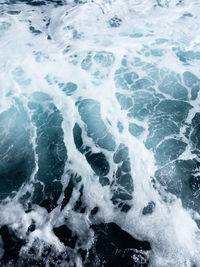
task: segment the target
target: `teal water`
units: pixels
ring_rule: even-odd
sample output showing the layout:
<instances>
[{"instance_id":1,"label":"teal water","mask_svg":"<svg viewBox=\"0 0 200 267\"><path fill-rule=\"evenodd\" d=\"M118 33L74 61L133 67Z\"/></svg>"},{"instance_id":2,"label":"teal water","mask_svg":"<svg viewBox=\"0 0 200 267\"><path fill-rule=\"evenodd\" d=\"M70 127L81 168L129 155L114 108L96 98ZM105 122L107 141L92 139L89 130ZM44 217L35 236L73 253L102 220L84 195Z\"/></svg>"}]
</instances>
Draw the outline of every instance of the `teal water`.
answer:
<instances>
[{"instance_id":1,"label":"teal water","mask_svg":"<svg viewBox=\"0 0 200 267\"><path fill-rule=\"evenodd\" d=\"M0 220L0 266L161 266L193 267L200 266L200 230L200 177L199 173L200 163L200 108L199 104L200 76L199 66L200 58L200 5L198 1L178 1L174 0L158 1L116 0L72 1L24 1L5 0L0 3Z\"/></svg>"}]
</instances>

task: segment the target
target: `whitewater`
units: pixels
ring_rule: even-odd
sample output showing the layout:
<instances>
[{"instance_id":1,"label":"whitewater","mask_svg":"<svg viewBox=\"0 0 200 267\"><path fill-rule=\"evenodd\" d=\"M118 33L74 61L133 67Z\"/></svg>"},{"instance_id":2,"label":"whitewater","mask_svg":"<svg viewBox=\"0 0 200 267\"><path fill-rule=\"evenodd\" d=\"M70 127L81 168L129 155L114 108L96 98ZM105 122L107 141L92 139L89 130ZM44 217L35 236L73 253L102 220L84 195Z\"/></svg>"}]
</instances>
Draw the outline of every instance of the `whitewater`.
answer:
<instances>
[{"instance_id":1,"label":"whitewater","mask_svg":"<svg viewBox=\"0 0 200 267\"><path fill-rule=\"evenodd\" d=\"M200 70L200 2L196 0L94 0L87 1L69 0L1 0L0 5L0 266L102 266L118 267L140 266L161 267L200 267Z\"/></svg>"}]
</instances>

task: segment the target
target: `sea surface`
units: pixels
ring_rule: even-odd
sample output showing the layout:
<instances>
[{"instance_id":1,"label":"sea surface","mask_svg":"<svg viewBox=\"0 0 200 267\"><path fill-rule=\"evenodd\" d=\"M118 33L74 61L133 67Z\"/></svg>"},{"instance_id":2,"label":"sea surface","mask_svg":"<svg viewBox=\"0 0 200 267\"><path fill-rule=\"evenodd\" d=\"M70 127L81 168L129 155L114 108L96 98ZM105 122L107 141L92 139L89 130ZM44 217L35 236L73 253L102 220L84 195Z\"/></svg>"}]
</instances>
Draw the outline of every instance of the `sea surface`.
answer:
<instances>
[{"instance_id":1,"label":"sea surface","mask_svg":"<svg viewBox=\"0 0 200 267\"><path fill-rule=\"evenodd\" d=\"M28 0L0 0L0 266L27 267L31 266L96 267L200 267L200 78L200 0Z\"/></svg>"}]
</instances>

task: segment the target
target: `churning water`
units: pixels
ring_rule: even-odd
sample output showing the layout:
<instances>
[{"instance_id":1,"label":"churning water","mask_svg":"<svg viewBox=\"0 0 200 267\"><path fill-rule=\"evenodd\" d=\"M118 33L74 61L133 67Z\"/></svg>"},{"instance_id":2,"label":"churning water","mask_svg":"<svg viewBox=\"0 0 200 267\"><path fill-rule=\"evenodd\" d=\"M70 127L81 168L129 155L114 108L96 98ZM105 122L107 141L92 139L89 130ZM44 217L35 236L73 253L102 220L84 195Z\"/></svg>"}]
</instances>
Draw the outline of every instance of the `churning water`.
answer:
<instances>
[{"instance_id":1,"label":"churning water","mask_svg":"<svg viewBox=\"0 0 200 267\"><path fill-rule=\"evenodd\" d=\"M96 0L91 1L45 0L1 0L0 7L0 258L1 266L100 266L117 267L142 266L163 267L167 266L188 267L200 266L200 104L200 2L196 0Z\"/></svg>"}]
</instances>

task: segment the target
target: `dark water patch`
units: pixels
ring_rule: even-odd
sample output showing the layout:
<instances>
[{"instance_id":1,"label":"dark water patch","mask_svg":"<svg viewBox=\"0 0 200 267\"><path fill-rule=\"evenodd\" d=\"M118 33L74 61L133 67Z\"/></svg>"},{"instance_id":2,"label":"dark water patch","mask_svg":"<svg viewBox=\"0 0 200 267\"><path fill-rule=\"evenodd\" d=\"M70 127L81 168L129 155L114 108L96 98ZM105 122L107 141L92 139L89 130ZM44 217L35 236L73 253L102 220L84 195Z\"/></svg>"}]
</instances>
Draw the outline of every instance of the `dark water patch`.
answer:
<instances>
[{"instance_id":1,"label":"dark water patch","mask_svg":"<svg viewBox=\"0 0 200 267\"><path fill-rule=\"evenodd\" d=\"M26 242L15 235L15 233L10 228L5 225L0 228L0 233L3 243L4 253L2 258L1 261L2 266L7 266L8 263L8 266L15 266L16 263L19 257L20 250L22 247Z\"/></svg>"},{"instance_id":2,"label":"dark water patch","mask_svg":"<svg viewBox=\"0 0 200 267\"><path fill-rule=\"evenodd\" d=\"M199 177L198 173L200 165L199 161L195 160L177 160L173 162L168 164L162 168L156 171L155 175L157 179L167 190L169 192L175 195L181 199L183 206L187 208L191 208L200 213L199 205L200 201L199 186Z\"/></svg>"},{"instance_id":3,"label":"dark water patch","mask_svg":"<svg viewBox=\"0 0 200 267\"><path fill-rule=\"evenodd\" d=\"M132 176L130 172L131 170L128 147L121 143L113 156L113 159L114 163L118 165L116 173L114 173L113 178L111 185L112 199L111 197L112 203L116 205L124 212L128 211L129 209L130 208L126 209L126 205L131 206L129 203L133 196L132 196L134 189L133 181Z\"/></svg>"},{"instance_id":4,"label":"dark water patch","mask_svg":"<svg viewBox=\"0 0 200 267\"><path fill-rule=\"evenodd\" d=\"M191 100L196 100L196 99L198 95L198 93L200 89L200 80L197 76L192 73L188 71L187 71L183 73L183 78L185 85L189 87L191 91Z\"/></svg>"},{"instance_id":5,"label":"dark water patch","mask_svg":"<svg viewBox=\"0 0 200 267\"><path fill-rule=\"evenodd\" d=\"M121 212L127 213L131 208L131 205L124 203L120 203L119 205Z\"/></svg>"},{"instance_id":6,"label":"dark water patch","mask_svg":"<svg viewBox=\"0 0 200 267\"><path fill-rule=\"evenodd\" d=\"M100 175L99 180L100 184L103 186L111 185L110 184L110 182L108 177L103 177L105 176L101 177Z\"/></svg>"},{"instance_id":7,"label":"dark water patch","mask_svg":"<svg viewBox=\"0 0 200 267\"><path fill-rule=\"evenodd\" d=\"M138 120L142 121L150 116L154 114L155 109L160 101L160 99L154 94L150 92L142 91L135 91L133 95L134 103L131 109L129 109L128 114L129 117L137 118Z\"/></svg>"},{"instance_id":8,"label":"dark water patch","mask_svg":"<svg viewBox=\"0 0 200 267\"><path fill-rule=\"evenodd\" d=\"M103 266L107 267L116 266L147 266L148 262L148 258L143 251L147 251L151 250L150 244L145 241L140 241L135 239L130 235L119 227L119 226L114 223L105 224L93 225L92 228L94 230L95 236L94 243L87 256L84 262L84 266Z\"/></svg>"},{"instance_id":9,"label":"dark water patch","mask_svg":"<svg viewBox=\"0 0 200 267\"><path fill-rule=\"evenodd\" d=\"M36 228L36 226L34 220L30 226L29 226L27 231L28 233L33 232Z\"/></svg>"},{"instance_id":10,"label":"dark water patch","mask_svg":"<svg viewBox=\"0 0 200 267\"><path fill-rule=\"evenodd\" d=\"M21 255L17 262L16 267L24 267L28 266L41 267L46 267L47 265L52 267L55 266L65 266L74 267L77 255L74 253L72 248L66 246L66 248L64 252L59 253L52 248L54 247L44 247L42 251L37 248L37 243L35 247L30 249Z\"/></svg>"},{"instance_id":11,"label":"dark water patch","mask_svg":"<svg viewBox=\"0 0 200 267\"><path fill-rule=\"evenodd\" d=\"M59 227L53 229L53 231L57 237L58 237L61 242L64 243L65 246L68 246L72 248L75 248L76 240L77 242L77 237L72 235L74 234L72 232L66 225L63 225Z\"/></svg>"},{"instance_id":12,"label":"dark water patch","mask_svg":"<svg viewBox=\"0 0 200 267\"><path fill-rule=\"evenodd\" d=\"M200 154L200 113L196 113L193 119L192 120L192 126L191 135L190 137L195 154L196 152L199 156Z\"/></svg>"},{"instance_id":13,"label":"dark water patch","mask_svg":"<svg viewBox=\"0 0 200 267\"><path fill-rule=\"evenodd\" d=\"M156 147L165 137L172 135L171 136L178 134L180 130L178 123L171 121L170 114L166 116L153 116L149 121L149 127L148 129L149 133L146 141L145 142L146 147L149 149L153 149L154 152ZM169 119L168 117L169 115Z\"/></svg>"},{"instance_id":14,"label":"dark water patch","mask_svg":"<svg viewBox=\"0 0 200 267\"><path fill-rule=\"evenodd\" d=\"M4 112L0 114L0 200L6 197L13 191L18 191L21 186L24 182L29 180L31 174L35 166L34 159L34 155L32 146L30 142L31 136L30 137L29 119L21 103L19 101L15 108L14 106Z\"/></svg>"},{"instance_id":15,"label":"dark water patch","mask_svg":"<svg viewBox=\"0 0 200 267\"><path fill-rule=\"evenodd\" d=\"M85 150L83 147L82 131L82 130L78 123L75 123L74 127L73 128L73 133L74 141L75 145L79 152L81 152L83 154Z\"/></svg>"},{"instance_id":16,"label":"dark water patch","mask_svg":"<svg viewBox=\"0 0 200 267\"><path fill-rule=\"evenodd\" d=\"M121 19L116 16L112 18L109 20L109 24L111 28L112 27L115 28L120 27L121 23L122 23L122 19Z\"/></svg>"},{"instance_id":17,"label":"dark water patch","mask_svg":"<svg viewBox=\"0 0 200 267\"><path fill-rule=\"evenodd\" d=\"M186 120L189 111L192 107L193 106L188 103L183 101L175 100L171 100L165 99L167 100L162 100L156 107L155 111L157 116L164 116L164 115L168 116L168 117L179 125Z\"/></svg>"},{"instance_id":18,"label":"dark water patch","mask_svg":"<svg viewBox=\"0 0 200 267\"><path fill-rule=\"evenodd\" d=\"M58 181L53 181L50 183L49 181L48 185L46 182L43 187L40 183L35 183L34 186L34 190L35 188L34 194L32 198L32 204L38 204L42 207L46 208L48 212L50 212L55 208L57 207L57 202L62 192L62 184Z\"/></svg>"},{"instance_id":19,"label":"dark water patch","mask_svg":"<svg viewBox=\"0 0 200 267\"><path fill-rule=\"evenodd\" d=\"M156 149L155 160L156 158L157 163L162 165L167 163L178 158L181 154L185 151L187 144L180 140L179 140L171 138L164 140Z\"/></svg>"},{"instance_id":20,"label":"dark water patch","mask_svg":"<svg viewBox=\"0 0 200 267\"><path fill-rule=\"evenodd\" d=\"M41 6L46 4L45 1L30 1L32 0L28 1L28 3L27 4L35 6Z\"/></svg>"},{"instance_id":21,"label":"dark water patch","mask_svg":"<svg viewBox=\"0 0 200 267\"><path fill-rule=\"evenodd\" d=\"M83 193L83 188L84 190L83 184L80 188L79 193L80 193L79 197L74 206L73 210L77 212L84 213L85 213L86 207L84 206Z\"/></svg>"},{"instance_id":22,"label":"dark water patch","mask_svg":"<svg viewBox=\"0 0 200 267\"><path fill-rule=\"evenodd\" d=\"M142 214L145 215L149 215L153 213L155 209L155 202L152 201L148 203L143 209Z\"/></svg>"},{"instance_id":23,"label":"dark water patch","mask_svg":"<svg viewBox=\"0 0 200 267\"><path fill-rule=\"evenodd\" d=\"M114 204L120 207L121 207L122 203L126 203L127 200L127 202L131 200L133 199L131 198L133 198L131 194L130 194L125 190L118 187L119 188L114 188L113 193L113 195L111 199L113 203Z\"/></svg>"},{"instance_id":24,"label":"dark water patch","mask_svg":"<svg viewBox=\"0 0 200 267\"><path fill-rule=\"evenodd\" d=\"M73 131L74 140L76 147L79 151L80 152L85 155L86 159L90 165L92 169L99 177L99 181L102 186L105 186L110 184L110 182L108 178L106 176L109 172L110 168L109 164L105 156L102 152L96 153L92 153L91 148L87 146L84 146L83 140L82 137L82 130L80 126L76 123L74 126Z\"/></svg>"},{"instance_id":25,"label":"dark water patch","mask_svg":"<svg viewBox=\"0 0 200 267\"><path fill-rule=\"evenodd\" d=\"M14 10L6 12L11 15L17 15L21 13L22 12L17 10Z\"/></svg>"},{"instance_id":26,"label":"dark water patch","mask_svg":"<svg viewBox=\"0 0 200 267\"><path fill-rule=\"evenodd\" d=\"M128 147L127 147L123 144L121 143L118 148L116 152L113 157L114 162L118 164L119 163L123 161L127 160L129 154Z\"/></svg>"},{"instance_id":27,"label":"dark water patch","mask_svg":"<svg viewBox=\"0 0 200 267\"><path fill-rule=\"evenodd\" d=\"M91 211L91 215L93 216L97 214L99 210L99 208L98 207L94 207Z\"/></svg>"},{"instance_id":28,"label":"dark water patch","mask_svg":"<svg viewBox=\"0 0 200 267\"><path fill-rule=\"evenodd\" d=\"M49 4L53 4L55 7L59 6L66 5L66 1L64 0L8 0L4 2L11 5L14 4L18 4L23 3L27 5L29 5L36 8L39 7L39 8ZM77 2L74 0L74 4Z\"/></svg>"},{"instance_id":29,"label":"dark water patch","mask_svg":"<svg viewBox=\"0 0 200 267\"><path fill-rule=\"evenodd\" d=\"M133 185L132 176L128 173L123 173L122 174L121 169L118 169L116 176L116 183L122 187L123 188L131 195L133 191Z\"/></svg>"},{"instance_id":30,"label":"dark water patch","mask_svg":"<svg viewBox=\"0 0 200 267\"><path fill-rule=\"evenodd\" d=\"M76 259L77 255L73 251L76 243L77 237L73 235L71 230L67 226L63 225L55 228L53 230L54 233L66 247L65 251L58 254L58 252L54 250L54 248L50 246L45 246L41 249L40 245L35 241L32 247L27 249L23 249L23 247L26 243L26 241L21 239L15 234L13 230L6 226L2 226L0 229L0 234L3 242L4 250L3 256L1 259L1 266L17 266L15 267L36 266L45 267L48 261L49 266L62 266L62 264L69 266L74 266Z\"/></svg>"},{"instance_id":31,"label":"dark water patch","mask_svg":"<svg viewBox=\"0 0 200 267\"><path fill-rule=\"evenodd\" d=\"M126 173L130 172L131 171L130 160L129 159L125 161L124 161L121 166L120 168L121 170L122 171Z\"/></svg>"},{"instance_id":32,"label":"dark water patch","mask_svg":"<svg viewBox=\"0 0 200 267\"><path fill-rule=\"evenodd\" d=\"M85 155L88 162L95 173L99 176L106 176L109 172L110 168L105 156L102 152L98 153L93 153L89 152Z\"/></svg>"},{"instance_id":33,"label":"dark water patch","mask_svg":"<svg viewBox=\"0 0 200 267\"><path fill-rule=\"evenodd\" d=\"M87 132L88 136L92 138L97 145L102 148L112 151L115 149L115 142L112 135L109 133L105 124L101 117L101 111L99 102L96 101L92 99L83 99L78 105L78 110L82 120L86 124L87 128Z\"/></svg>"},{"instance_id":34,"label":"dark water patch","mask_svg":"<svg viewBox=\"0 0 200 267\"><path fill-rule=\"evenodd\" d=\"M38 92L32 96L38 101L36 102L29 102L29 107L33 112L32 121L37 128L36 147L36 152L38 156L38 166L39 168L35 178L42 182L44 186L44 190L39 194L35 190L36 195L40 195L39 199L40 205L44 206L50 211L55 207L60 194L62 191L62 186L59 181L63 173L65 165L67 158L67 153L63 138L64 138L64 134L62 128L62 123L63 119L59 111L53 103L49 100L49 96L43 93ZM41 195L43 195L43 200L41 200ZM37 198L35 196L35 201Z\"/></svg>"},{"instance_id":35,"label":"dark water patch","mask_svg":"<svg viewBox=\"0 0 200 267\"><path fill-rule=\"evenodd\" d=\"M38 35L42 33L41 31L36 29L32 26L30 26L29 29L34 35Z\"/></svg>"},{"instance_id":36,"label":"dark water patch","mask_svg":"<svg viewBox=\"0 0 200 267\"><path fill-rule=\"evenodd\" d=\"M70 174L69 172L70 178L70 179L63 193L63 198L60 210L62 211L66 206L70 200L74 189L74 187L77 191L78 187L78 186L81 181L81 177L76 174ZM80 189L80 197L82 196L83 192L83 184ZM76 203L75 205L75 210L76 208Z\"/></svg>"},{"instance_id":37,"label":"dark water patch","mask_svg":"<svg viewBox=\"0 0 200 267\"><path fill-rule=\"evenodd\" d=\"M64 196L61 207L61 209L62 211L65 206L66 206L70 199L71 198L74 186L73 180L71 179L70 179L68 184L64 191Z\"/></svg>"}]
</instances>

